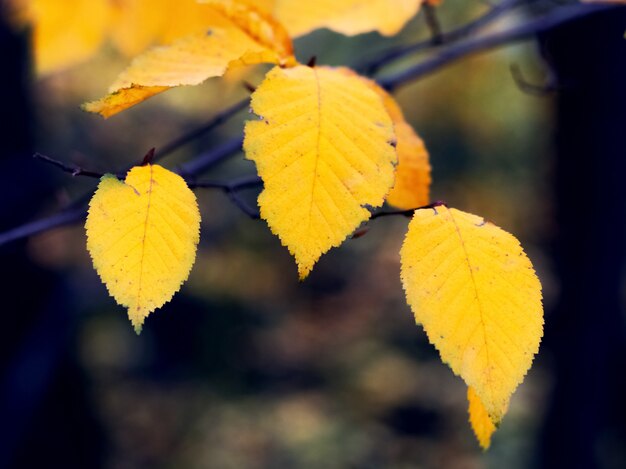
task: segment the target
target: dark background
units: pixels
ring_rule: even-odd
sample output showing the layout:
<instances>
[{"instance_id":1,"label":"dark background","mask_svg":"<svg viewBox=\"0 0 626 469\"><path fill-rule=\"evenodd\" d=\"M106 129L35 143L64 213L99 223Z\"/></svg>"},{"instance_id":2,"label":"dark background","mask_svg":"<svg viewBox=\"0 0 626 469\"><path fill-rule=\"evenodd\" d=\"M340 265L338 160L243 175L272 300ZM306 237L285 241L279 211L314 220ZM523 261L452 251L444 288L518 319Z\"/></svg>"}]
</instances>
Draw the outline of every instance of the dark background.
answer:
<instances>
[{"instance_id":1,"label":"dark background","mask_svg":"<svg viewBox=\"0 0 626 469\"><path fill-rule=\"evenodd\" d=\"M397 99L430 150L433 169L433 199L445 199L450 205L484 216L517 235L533 261L544 286L546 329L540 353L486 454L480 451L467 422L464 384L441 362L406 306L399 280L399 250L408 220L390 217L370 222L368 234L326 254L306 281L299 284L294 263L264 223L247 218L220 193L198 193L203 218L201 247L191 277L171 302L150 316L140 337L136 337L123 311L108 295L91 266L80 224L1 246L0 467L126 468L145 467L308 467L626 468L624 385L624 265L626 233L626 40L626 13L620 8L556 28L530 43L461 62L401 90ZM31 158L34 150L99 170L114 170L139 160L148 148L161 145L246 95L238 75L191 89L173 91L107 121L77 111L79 103L100 96L126 62L106 47L99 57L51 76L36 77L32 70L28 31L14 29L3 19L0 36L3 65L0 80L1 129L0 231L54 212L95 187L95 180L73 178ZM372 34L349 39L321 30L296 43L302 57L317 54L319 63L348 64L395 43L409 42L427 33L419 16L394 40ZM186 147L163 165L169 168L241 131L244 113L230 125ZM557 92L539 96L522 93L508 72L511 63L519 65L531 82L551 81ZM480 8L451 5L441 7L444 26L462 23ZM239 155L210 175L216 177L253 173L254 167ZM247 81L259 83L261 71L245 71Z\"/></svg>"}]
</instances>

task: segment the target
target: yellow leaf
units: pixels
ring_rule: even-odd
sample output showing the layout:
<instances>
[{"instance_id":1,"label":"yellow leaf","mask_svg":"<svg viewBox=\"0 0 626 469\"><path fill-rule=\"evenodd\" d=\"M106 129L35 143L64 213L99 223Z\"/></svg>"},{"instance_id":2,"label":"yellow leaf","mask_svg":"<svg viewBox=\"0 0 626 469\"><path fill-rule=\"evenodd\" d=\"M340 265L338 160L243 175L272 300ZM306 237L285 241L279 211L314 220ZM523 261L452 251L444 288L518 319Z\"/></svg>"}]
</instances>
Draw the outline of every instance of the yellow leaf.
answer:
<instances>
[{"instance_id":1,"label":"yellow leaf","mask_svg":"<svg viewBox=\"0 0 626 469\"><path fill-rule=\"evenodd\" d=\"M212 23L205 31L187 36L174 42L170 45L153 48L135 59L129 68L124 71L110 88L109 95L99 100L84 105L83 109L108 117L168 88L184 85L197 85L209 78L223 75L229 67L267 62L291 66L295 61L292 52L290 40L277 23L269 22L256 12L240 6L231 10L223 8L228 18L215 9L212 10ZM140 88L141 94L135 91Z\"/></svg>"},{"instance_id":2,"label":"yellow leaf","mask_svg":"<svg viewBox=\"0 0 626 469\"><path fill-rule=\"evenodd\" d=\"M313 1L275 0L273 12L278 21L284 24L291 35L295 37L306 34L316 29L325 27L347 35L354 35L371 31L377 31L386 36L390 36L399 32L402 28L419 10L423 0L317 0Z\"/></svg>"},{"instance_id":3,"label":"yellow leaf","mask_svg":"<svg viewBox=\"0 0 626 469\"><path fill-rule=\"evenodd\" d=\"M170 14L171 0L117 0L112 2L111 37L117 49L127 56L134 56L140 53L155 42L166 23L172 21ZM183 5L191 0L179 1Z\"/></svg>"},{"instance_id":4,"label":"yellow leaf","mask_svg":"<svg viewBox=\"0 0 626 469\"><path fill-rule=\"evenodd\" d=\"M468 409L470 423L480 445L484 450L488 449L490 445L492 435L497 428L492 421L480 399L476 394L472 387L468 387L467 397L469 406Z\"/></svg>"},{"instance_id":5,"label":"yellow leaf","mask_svg":"<svg viewBox=\"0 0 626 469\"><path fill-rule=\"evenodd\" d=\"M247 158L256 162L258 172L264 183L264 189L259 198L261 216L295 257L301 279L305 278L321 255L339 244L371 214L364 206L380 206L392 184L396 154L392 144L395 139L391 121L379 97L358 78L332 68L299 66L288 70L275 67L252 95L252 109L261 119L246 123L244 146Z\"/></svg>"},{"instance_id":6,"label":"yellow leaf","mask_svg":"<svg viewBox=\"0 0 626 469\"><path fill-rule=\"evenodd\" d=\"M431 181L431 169L429 161L429 155L422 140L405 120L401 108L392 96L372 80L364 79L368 84L381 98L393 122L396 135L397 145L398 164L396 169L394 186L387 197L387 203L401 209L408 209L420 207L429 203L429 192Z\"/></svg>"},{"instance_id":7,"label":"yellow leaf","mask_svg":"<svg viewBox=\"0 0 626 469\"><path fill-rule=\"evenodd\" d=\"M443 206L432 209L416 210L400 253L402 266L401 276L406 295L417 322L423 325L430 341L439 351L443 360L474 389L494 423L499 422L506 411L510 397L530 367L542 336L543 314L541 299L541 286L530 262L515 237L479 217Z\"/></svg>"},{"instance_id":8,"label":"yellow leaf","mask_svg":"<svg viewBox=\"0 0 626 469\"><path fill-rule=\"evenodd\" d=\"M38 73L45 74L65 68L85 60L95 53L105 39L110 17L110 9L109 0L32 0L27 11L27 16L34 26L34 41L35 59Z\"/></svg>"},{"instance_id":9,"label":"yellow leaf","mask_svg":"<svg viewBox=\"0 0 626 469\"><path fill-rule=\"evenodd\" d=\"M195 259L197 244L199 240L200 216L195 196L180 176L157 165L147 165L131 169L124 182L111 175L103 177L90 203L86 224L87 246L95 268L111 294L119 304L128 308L128 315L138 334L145 318L153 311L169 301L187 278Z\"/></svg>"}]
</instances>

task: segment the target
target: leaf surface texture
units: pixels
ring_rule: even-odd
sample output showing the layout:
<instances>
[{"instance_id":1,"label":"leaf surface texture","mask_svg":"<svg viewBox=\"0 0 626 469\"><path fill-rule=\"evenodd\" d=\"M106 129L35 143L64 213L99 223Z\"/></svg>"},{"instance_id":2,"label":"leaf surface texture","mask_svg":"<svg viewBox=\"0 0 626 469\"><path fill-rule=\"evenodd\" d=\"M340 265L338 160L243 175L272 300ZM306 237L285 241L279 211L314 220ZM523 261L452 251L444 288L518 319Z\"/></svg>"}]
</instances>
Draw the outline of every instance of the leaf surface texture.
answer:
<instances>
[{"instance_id":1,"label":"leaf surface texture","mask_svg":"<svg viewBox=\"0 0 626 469\"><path fill-rule=\"evenodd\" d=\"M104 176L90 202L86 224L87 246L95 268L111 294L119 304L128 308L128 315L137 332L141 330L144 319L154 310L170 300L187 278L195 259L197 244L199 240L200 216L195 196L180 176L157 165L147 165L131 169L124 182L111 175Z\"/></svg>"},{"instance_id":2,"label":"leaf surface texture","mask_svg":"<svg viewBox=\"0 0 626 469\"><path fill-rule=\"evenodd\" d=\"M273 68L252 96L252 109L261 118L246 123L244 145L247 158L255 161L258 173L265 184L258 200L262 217L295 258L301 279L306 277L319 257L332 247L340 245L371 214L365 206L380 207L393 182L394 165L396 161L393 126L380 98L359 78L331 68L299 66L291 69Z\"/></svg>"},{"instance_id":3,"label":"leaf surface texture","mask_svg":"<svg viewBox=\"0 0 626 469\"><path fill-rule=\"evenodd\" d=\"M538 349L543 327L543 310L541 300L541 286L530 261L514 236L477 216L443 206L432 209L417 210L410 224L401 252L401 276L407 299L418 323L423 325L430 341L439 351L442 359L475 390L492 421L497 424L505 413L511 395L526 374Z\"/></svg>"}]
</instances>

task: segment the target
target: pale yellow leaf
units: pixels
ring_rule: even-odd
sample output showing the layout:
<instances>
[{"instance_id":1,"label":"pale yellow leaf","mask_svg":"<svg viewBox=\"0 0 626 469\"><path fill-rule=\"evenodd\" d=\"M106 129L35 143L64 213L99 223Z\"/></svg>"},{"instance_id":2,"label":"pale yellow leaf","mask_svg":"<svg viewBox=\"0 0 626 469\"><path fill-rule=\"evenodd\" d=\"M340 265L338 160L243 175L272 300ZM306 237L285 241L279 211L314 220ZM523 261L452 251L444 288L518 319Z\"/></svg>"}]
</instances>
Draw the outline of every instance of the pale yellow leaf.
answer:
<instances>
[{"instance_id":1,"label":"pale yellow leaf","mask_svg":"<svg viewBox=\"0 0 626 469\"><path fill-rule=\"evenodd\" d=\"M34 25L33 40L37 72L42 74L53 72L76 64L87 59L96 52L106 37L110 14L110 7L109 0L31 0L26 11L27 18Z\"/></svg>"},{"instance_id":2,"label":"pale yellow leaf","mask_svg":"<svg viewBox=\"0 0 626 469\"><path fill-rule=\"evenodd\" d=\"M154 310L170 300L187 278L195 259L197 244L199 240L200 216L195 196L180 176L157 165L147 165L133 168L123 182L111 175L103 177L90 203L86 226L88 250L92 258L94 266L109 292L119 304L128 308L128 315L138 334L145 318Z\"/></svg>"},{"instance_id":3,"label":"pale yellow leaf","mask_svg":"<svg viewBox=\"0 0 626 469\"><path fill-rule=\"evenodd\" d=\"M473 430L481 447L485 450L489 448L491 441L491 437L497 428L489 416L484 406L472 387L468 387L467 397L468 399L468 406L469 420Z\"/></svg>"},{"instance_id":4,"label":"pale yellow leaf","mask_svg":"<svg viewBox=\"0 0 626 469\"><path fill-rule=\"evenodd\" d=\"M408 209L420 207L429 203L429 193L431 181L431 169L429 161L429 156L423 141L406 121L400 107L394 98L374 81L364 79L373 90L381 97L394 125L396 135L398 162L395 175L395 183L386 200L389 204L402 209Z\"/></svg>"},{"instance_id":5,"label":"pale yellow leaf","mask_svg":"<svg viewBox=\"0 0 626 469\"><path fill-rule=\"evenodd\" d=\"M247 158L254 160L265 187L259 198L261 216L295 257L301 279L306 277L320 256L334 246L339 246L350 233L371 216L366 206L380 207L393 182L393 175L396 158L392 123L380 99L361 79L332 68L299 66L290 69L273 68L252 96L252 109L260 118L246 124L244 146Z\"/></svg>"},{"instance_id":6,"label":"pale yellow leaf","mask_svg":"<svg viewBox=\"0 0 626 469\"><path fill-rule=\"evenodd\" d=\"M317 0L313 1L275 0L273 10L274 15L287 29L293 37L301 36L319 28L327 28L348 35L353 35L373 31L377 31L386 36L395 35L419 10L423 0Z\"/></svg>"},{"instance_id":7,"label":"pale yellow leaf","mask_svg":"<svg viewBox=\"0 0 626 469\"><path fill-rule=\"evenodd\" d=\"M418 323L423 325L430 341L439 351L443 360L474 389L494 423L499 422L506 410L511 395L526 374L538 349L542 334L543 314L541 299L541 286L530 262L515 237L477 216L442 206L431 209L417 210L410 224L401 252L402 271L401 276L407 299Z\"/></svg>"},{"instance_id":8,"label":"pale yellow leaf","mask_svg":"<svg viewBox=\"0 0 626 469\"><path fill-rule=\"evenodd\" d=\"M258 13L241 6L231 9L222 9L228 17L209 6L200 6L211 11L211 24L203 32L190 35L176 41L170 45L153 48L135 59L129 68L124 71L110 88L109 95L101 99L84 105L84 109L91 112L98 112L106 117L114 114L139 102L138 94L143 100L168 88L184 85L197 85L209 78L223 75L229 67L267 62L291 66L295 61L292 52L290 40L276 23L267 21ZM141 94L134 91L138 88L142 88Z\"/></svg>"}]
</instances>

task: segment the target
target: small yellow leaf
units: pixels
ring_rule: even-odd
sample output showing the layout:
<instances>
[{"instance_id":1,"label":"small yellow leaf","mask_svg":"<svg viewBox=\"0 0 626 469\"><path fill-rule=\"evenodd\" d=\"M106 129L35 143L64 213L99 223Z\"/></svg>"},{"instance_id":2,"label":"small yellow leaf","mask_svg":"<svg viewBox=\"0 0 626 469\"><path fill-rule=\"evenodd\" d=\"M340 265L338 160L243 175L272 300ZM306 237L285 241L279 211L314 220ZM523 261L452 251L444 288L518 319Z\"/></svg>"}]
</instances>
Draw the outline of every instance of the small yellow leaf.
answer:
<instances>
[{"instance_id":1,"label":"small yellow leaf","mask_svg":"<svg viewBox=\"0 0 626 469\"><path fill-rule=\"evenodd\" d=\"M118 303L128 308L128 315L138 334L145 318L153 311L169 301L187 278L195 259L197 244L199 240L200 216L195 196L180 176L157 165L147 165L131 169L124 182L111 175L104 176L91 200L86 224L87 246L95 268L111 294Z\"/></svg>"},{"instance_id":2,"label":"small yellow leaf","mask_svg":"<svg viewBox=\"0 0 626 469\"><path fill-rule=\"evenodd\" d=\"M223 75L227 69L236 65L247 65L266 62L287 65L295 63L290 40L277 23L268 21L258 13L239 5L235 9L221 8L222 13L208 6L203 6L211 12L211 24L203 32L190 35L175 41L171 45L156 47L137 57L128 69L123 72L109 90L109 95L99 100L83 105L84 109L108 117L169 88L184 85L197 85L209 78Z\"/></svg>"},{"instance_id":3,"label":"small yellow leaf","mask_svg":"<svg viewBox=\"0 0 626 469\"><path fill-rule=\"evenodd\" d=\"M400 107L394 98L386 91L372 80L364 79L368 84L381 98L393 122L396 135L398 162L395 175L395 183L386 200L389 204L402 209L408 209L420 207L429 203L429 193L431 181L431 169L429 161L429 156L423 141L406 121Z\"/></svg>"},{"instance_id":4,"label":"small yellow leaf","mask_svg":"<svg viewBox=\"0 0 626 469\"><path fill-rule=\"evenodd\" d=\"M491 441L492 434L496 431L497 427L493 423L480 399L476 394L472 387L468 387L467 397L469 406L468 405L469 420L473 430L481 447L485 450L489 448Z\"/></svg>"},{"instance_id":5,"label":"small yellow leaf","mask_svg":"<svg viewBox=\"0 0 626 469\"><path fill-rule=\"evenodd\" d=\"M244 146L247 158L253 160L264 183L264 189L259 198L261 216L295 257L301 279L306 277L319 257L332 247L339 246L349 234L372 215L364 206L380 207L392 184L396 154L392 144L395 140L392 123L379 97L359 78L331 68L298 66L290 69L275 67L252 95L252 109L261 119L246 123Z\"/></svg>"},{"instance_id":6,"label":"small yellow leaf","mask_svg":"<svg viewBox=\"0 0 626 469\"><path fill-rule=\"evenodd\" d=\"M401 252L401 276L406 295L417 322L423 325L430 341L439 351L443 360L475 390L493 422L499 422L506 411L510 397L530 367L542 337L543 313L541 298L541 286L530 262L515 237L479 217L443 206L432 209L417 210L410 224Z\"/></svg>"},{"instance_id":7,"label":"small yellow leaf","mask_svg":"<svg viewBox=\"0 0 626 469\"><path fill-rule=\"evenodd\" d=\"M371 31L377 31L386 36L390 36L399 32L402 28L419 10L423 0L322 0L308 1L286 0L274 0L273 13L277 20L284 24L293 37L304 35L316 29L325 27L346 35L354 35Z\"/></svg>"},{"instance_id":8,"label":"small yellow leaf","mask_svg":"<svg viewBox=\"0 0 626 469\"><path fill-rule=\"evenodd\" d=\"M98 50L106 36L110 15L110 9L109 0L31 0L25 14L34 26L34 35L33 39L37 72L41 74L53 72L73 65L87 59Z\"/></svg>"}]
</instances>

